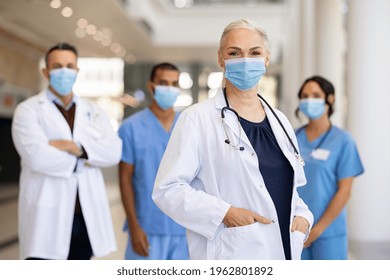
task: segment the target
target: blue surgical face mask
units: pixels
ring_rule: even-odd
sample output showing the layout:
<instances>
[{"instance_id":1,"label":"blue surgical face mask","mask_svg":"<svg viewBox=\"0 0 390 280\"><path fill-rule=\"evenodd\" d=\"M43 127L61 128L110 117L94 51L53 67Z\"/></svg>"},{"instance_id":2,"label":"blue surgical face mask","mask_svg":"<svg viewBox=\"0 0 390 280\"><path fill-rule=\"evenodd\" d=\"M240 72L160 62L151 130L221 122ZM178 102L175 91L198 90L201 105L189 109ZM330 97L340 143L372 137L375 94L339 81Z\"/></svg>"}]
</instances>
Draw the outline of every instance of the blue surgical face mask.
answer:
<instances>
[{"instance_id":1,"label":"blue surgical face mask","mask_svg":"<svg viewBox=\"0 0 390 280\"><path fill-rule=\"evenodd\" d=\"M77 72L76 70L63 67L64 68L55 69L50 71L50 84L53 89L59 94L62 96L66 96L71 92L77 76Z\"/></svg>"},{"instance_id":2,"label":"blue surgical face mask","mask_svg":"<svg viewBox=\"0 0 390 280\"><path fill-rule=\"evenodd\" d=\"M299 106L299 108L309 119L313 120L317 119L323 115L325 111L325 100L321 98L304 98L306 99L301 99Z\"/></svg>"},{"instance_id":3,"label":"blue surgical face mask","mask_svg":"<svg viewBox=\"0 0 390 280\"><path fill-rule=\"evenodd\" d=\"M238 89L244 91L254 88L265 73L266 71L265 60L264 56L260 58L243 58L231 59L225 60L225 77Z\"/></svg>"},{"instance_id":4,"label":"blue surgical face mask","mask_svg":"<svg viewBox=\"0 0 390 280\"><path fill-rule=\"evenodd\" d=\"M159 85L155 87L154 98L157 102L158 106L164 110L166 110L172 107L177 99L177 98L180 93L180 88L171 86L167 86Z\"/></svg>"}]
</instances>

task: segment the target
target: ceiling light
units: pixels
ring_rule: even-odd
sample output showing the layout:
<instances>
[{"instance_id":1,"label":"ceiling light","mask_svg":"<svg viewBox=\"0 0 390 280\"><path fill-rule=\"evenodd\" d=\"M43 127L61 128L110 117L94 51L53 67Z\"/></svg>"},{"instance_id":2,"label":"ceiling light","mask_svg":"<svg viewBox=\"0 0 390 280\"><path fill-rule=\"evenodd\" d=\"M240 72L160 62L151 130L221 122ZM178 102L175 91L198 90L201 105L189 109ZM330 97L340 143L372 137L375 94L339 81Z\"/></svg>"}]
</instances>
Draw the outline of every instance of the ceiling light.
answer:
<instances>
[{"instance_id":1,"label":"ceiling light","mask_svg":"<svg viewBox=\"0 0 390 280\"><path fill-rule=\"evenodd\" d=\"M209 74L207 84L210 89L215 89L219 88L222 82L223 78L223 72L213 72Z\"/></svg>"},{"instance_id":2,"label":"ceiling light","mask_svg":"<svg viewBox=\"0 0 390 280\"><path fill-rule=\"evenodd\" d=\"M103 31L98 31L93 35L93 39L97 40L95 41L100 41L102 40L104 36L102 32Z\"/></svg>"},{"instance_id":3,"label":"ceiling light","mask_svg":"<svg viewBox=\"0 0 390 280\"><path fill-rule=\"evenodd\" d=\"M176 8L185 8L192 7L193 5L193 0L174 0L174 4Z\"/></svg>"},{"instance_id":4,"label":"ceiling light","mask_svg":"<svg viewBox=\"0 0 390 280\"><path fill-rule=\"evenodd\" d=\"M78 28L75 30L75 35L79 38L84 38L86 35L86 33L84 29Z\"/></svg>"},{"instance_id":5,"label":"ceiling light","mask_svg":"<svg viewBox=\"0 0 390 280\"><path fill-rule=\"evenodd\" d=\"M86 28L88 25L88 20L84 18L80 18L77 23L78 27L82 29Z\"/></svg>"},{"instance_id":6,"label":"ceiling light","mask_svg":"<svg viewBox=\"0 0 390 280\"><path fill-rule=\"evenodd\" d=\"M119 53L120 52L122 48L120 44L116 43L112 43L112 45L110 47L111 51L115 53Z\"/></svg>"},{"instance_id":7,"label":"ceiling light","mask_svg":"<svg viewBox=\"0 0 390 280\"><path fill-rule=\"evenodd\" d=\"M53 0L50 2L50 6L54 9L60 8L62 4L61 1L62 0Z\"/></svg>"},{"instance_id":8,"label":"ceiling light","mask_svg":"<svg viewBox=\"0 0 390 280\"><path fill-rule=\"evenodd\" d=\"M89 24L86 28L86 30L87 34L92 35L94 35L97 31L97 29L95 25L91 24Z\"/></svg>"},{"instance_id":9,"label":"ceiling light","mask_svg":"<svg viewBox=\"0 0 390 280\"><path fill-rule=\"evenodd\" d=\"M107 47L111 45L112 41L110 37L104 37L101 41L101 43L102 45Z\"/></svg>"},{"instance_id":10,"label":"ceiling light","mask_svg":"<svg viewBox=\"0 0 390 280\"><path fill-rule=\"evenodd\" d=\"M192 81L190 74L186 72L182 72L179 77L179 82L180 88L185 89L190 89L193 85L193 79Z\"/></svg>"},{"instance_id":11,"label":"ceiling light","mask_svg":"<svg viewBox=\"0 0 390 280\"><path fill-rule=\"evenodd\" d=\"M73 10L69 7L65 7L61 12L61 14L65 17L71 17L73 13Z\"/></svg>"}]
</instances>

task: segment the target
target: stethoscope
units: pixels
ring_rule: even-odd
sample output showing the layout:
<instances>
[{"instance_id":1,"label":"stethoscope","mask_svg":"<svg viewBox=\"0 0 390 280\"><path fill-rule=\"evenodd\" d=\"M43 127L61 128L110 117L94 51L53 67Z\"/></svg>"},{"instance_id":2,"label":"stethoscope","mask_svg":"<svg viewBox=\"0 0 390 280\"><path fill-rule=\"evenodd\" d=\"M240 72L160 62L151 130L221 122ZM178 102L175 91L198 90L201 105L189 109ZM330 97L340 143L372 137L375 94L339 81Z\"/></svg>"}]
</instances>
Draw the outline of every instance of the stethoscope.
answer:
<instances>
[{"instance_id":1,"label":"stethoscope","mask_svg":"<svg viewBox=\"0 0 390 280\"><path fill-rule=\"evenodd\" d=\"M229 138L227 131L227 126L225 122L225 112L228 111L232 112L236 116L239 127L241 126L240 121L240 117L239 115L233 108L229 107L229 105L226 94L226 90L224 88L224 95L226 103L227 106L223 107L221 110L221 115L223 127L226 136L225 143L240 151L244 151L245 147L244 146L240 146L241 142L241 134L242 129L239 129L239 134L237 143L234 144ZM283 130L294 150L294 155L300 164L304 167L305 163L297 148L294 144L292 140L281 121L273 109L263 97L258 94L256 95L265 103L277 120Z\"/></svg>"}]
</instances>

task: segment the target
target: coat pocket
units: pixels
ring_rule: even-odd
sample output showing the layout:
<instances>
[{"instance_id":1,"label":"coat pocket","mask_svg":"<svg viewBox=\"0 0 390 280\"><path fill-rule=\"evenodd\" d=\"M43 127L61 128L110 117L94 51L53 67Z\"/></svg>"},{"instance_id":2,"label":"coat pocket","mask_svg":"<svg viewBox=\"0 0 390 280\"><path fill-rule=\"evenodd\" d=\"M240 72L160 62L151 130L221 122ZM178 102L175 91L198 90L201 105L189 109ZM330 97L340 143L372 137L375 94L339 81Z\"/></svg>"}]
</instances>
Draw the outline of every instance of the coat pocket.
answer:
<instances>
[{"instance_id":1,"label":"coat pocket","mask_svg":"<svg viewBox=\"0 0 390 280\"><path fill-rule=\"evenodd\" d=\"M301 259L301 255L303 248L304 240L306 236L305 234L299 231L295 231L291 233L292 252L291 251L292 256L292 260L299 260Z\"/></svg>"},{"instance_id":2,"label":"coat pocket","mask_svg":"<svg viewBox=\"0 0 390 280\"><path fill-rule=\"evenodd\" d=\"M267 224L255 223L245 226L237 227L223 228L217 237L216 244L216 259L222 260L237 259L251 259L255 260L262 259L283 259L284 255L281 243L280 234L275 230L276 228L274 224Z\"/></svg>"}]
</instances>

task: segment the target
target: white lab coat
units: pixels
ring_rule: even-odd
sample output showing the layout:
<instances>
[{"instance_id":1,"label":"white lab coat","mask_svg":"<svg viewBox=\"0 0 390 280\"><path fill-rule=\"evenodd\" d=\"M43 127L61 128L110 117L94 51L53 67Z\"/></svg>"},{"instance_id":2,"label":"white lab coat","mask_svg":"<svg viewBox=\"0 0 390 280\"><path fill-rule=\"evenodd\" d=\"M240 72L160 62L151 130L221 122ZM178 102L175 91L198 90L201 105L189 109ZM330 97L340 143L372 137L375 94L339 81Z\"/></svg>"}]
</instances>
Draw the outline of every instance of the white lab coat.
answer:
<instances>
[{"instance_id":1,"label":"white lab coat","mask_svg":"<svg viewBox=\"0 0 390 280\"><path fill-rule=\"evenodd\" d=\"M46 90L18 105L14 114L12 126L12 135L15 146L21 158L21 169L19 199L19 228L20 258L35 257L51 259L66 259L69 252L77 189L78 189L80 202L94 256L99 257L116 250L116 244L105 185L100 167L107 167L118 163L120 159L122 142L112 128L108 118L98 106L77 97L73 136L68 124L54 103L47 98ZM88 155L88 160L80 159L78 162L75 156L49 145L49 140L72 140L82 145ZM77 171L74 171L77 162Z\"/></svg>"},{"instance_id":2,"label":"white lab coat","mask_svg":"<svg viewBox=\"0 0 390 280\"><path fill-rule=\"evenodd\" d=\"M245 149L241 151L225 143L226 138L221 119L221 109L226 105L222 90L220 90L215 97L192 106L183 111L176 124L159 168L152 197L161 210L187 229L187 237L191 259L285 259L276 210L259 171L257 155L233 113L226 111L226 121L230 140L236 143L241 129L241 144ZM299 198L296 188L306 183L303 167L298 162L293 153L293 149L277 120L267 106L263 104L267 116L278 143L294 170L294 182L290 224L295 215L301 216L307 219L312 226L313 217L306 204ZM249 209L267 218L275 220L273 224L255 223L247 226L228 228L221 222L230 206ZM296 231L290 234L292 259L300 259L305 234ZM298 146L293 130L286 117L279 111L275 110L297 147Z\"/></svg>"}]
</instances>

